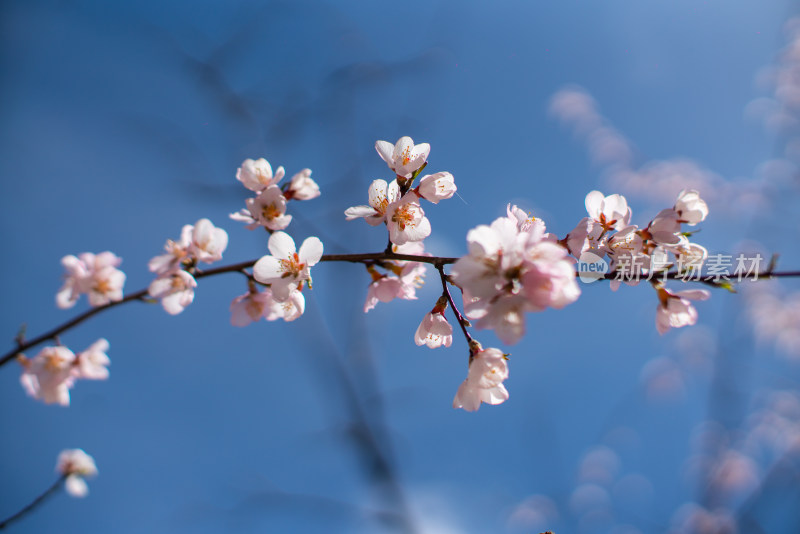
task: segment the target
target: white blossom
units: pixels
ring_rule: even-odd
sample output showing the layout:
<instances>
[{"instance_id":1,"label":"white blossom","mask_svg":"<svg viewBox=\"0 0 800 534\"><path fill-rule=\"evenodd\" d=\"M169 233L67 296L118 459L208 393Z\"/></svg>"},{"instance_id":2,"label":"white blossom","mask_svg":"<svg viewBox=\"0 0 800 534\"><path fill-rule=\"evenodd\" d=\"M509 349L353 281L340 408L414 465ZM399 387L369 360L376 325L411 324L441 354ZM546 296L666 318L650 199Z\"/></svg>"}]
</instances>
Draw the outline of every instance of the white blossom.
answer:
<instances>
[{"instance_id":1,"label":"white blossom","mask_svg":"<svg viewBox=\"0 0 800 534\"><path fill-rule=\"evenodd\" d=\"M61 452L57 461L56 472L65 477L65 488L68 494L74 497L85 497L88 493L88 487L84 479L86 477L93 477L97 475L97 468L94 459L81 449L69 449Z\"/></svg>"},{"instance_id":2,"label":"white blossom","mask_svg":"<svg viewBox=\"0 0 800 534\"><path fill-rule=\"evenodd\" d=\"M502 403L510 397L503 383L509 375L506 357L500 349L492 348L476 351L470 361L468 376L458 389L453 402L454 408L462 408L467 411L476 411L482 403L494 405Z\"/></svg>"}]
</instances>

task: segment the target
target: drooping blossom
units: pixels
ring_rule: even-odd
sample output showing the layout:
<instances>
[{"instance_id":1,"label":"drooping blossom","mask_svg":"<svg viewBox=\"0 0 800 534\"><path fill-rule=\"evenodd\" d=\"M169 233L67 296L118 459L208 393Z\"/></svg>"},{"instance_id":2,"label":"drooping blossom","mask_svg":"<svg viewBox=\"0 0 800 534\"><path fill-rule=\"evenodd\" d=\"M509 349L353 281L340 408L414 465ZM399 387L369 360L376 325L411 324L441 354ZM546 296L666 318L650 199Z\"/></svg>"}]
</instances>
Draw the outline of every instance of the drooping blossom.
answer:
<instances>
[{"instance_id":1,"label":"drooping blossom","mask_svg":"<svg viewBox=\"0 0 800 534\"><path fill-rule=\"evenodd\" d=\"M432 349L443 346L448 347L452 344L453 329L446 319L444 314L447 304L447 298L441 297L430 313L426 314L415 333L415 343L419 346L425 345Z\"/></svg>"},{"instance_id":2,"label":"drooping blossom","mask_svg":"<svg viewBox=\"0 0 800 534\"><path fill-rule=\"evenodd\" d=\"M277 169L274 175L270 164L266 159L262 158L256 160L246 159L236 173L236 178L248 189L255 192L259 192L265 189L271 185L276 184L281 180L285 173L284 169L282 166Z\"/></svg>"},{"instance_id":3,"label":"drooping blossom","mask_svg":"<svg viewBox=\"0 0 800 534\"><path fill-rule=\"evenodd\" d=\"M286 214L287 201L278 185L270 185L253 198L245 199L246 208L230 215L231 219L247 223L246 228L252 230L261 226L271 231L283 230L289 225L292 219L291 215Z\"/></svg>"},{"instance_id":4,"label":"drooping blossom","mask_svg":"<svg viewBox=\"0 0 800 534\"><path fill-rule=\"evenodd\" d=\"M451 198L457 190L452 174L448 172L440 172L430 175L426 175L420 178L419 185L417 189L419 196L435 204L442 200Z\"/></svg>"},{"instance_id":5,"label":"drooping blossom","mask_svg":"<svg viewBox=\"0 0 800 534\"><path fill-rule=\"evenodd\" d=\"M177 270L160 276L151 283L148 289L149 295L160 300L165 311L172 315L176 315L180 313L193 302L194 296L194 290L197 286L196 281L192 275L185 271L181 270Z\"/></svg>"},{"instance_id":6,"label":"drooping blossom","mask_svg":"<svg viewBox=\"0 0 800 534\"><path fill-rule=\"evenodd\" d=\"M695 190L688 190L684 189L679 194L674 209L678 216L680 222L693 226L704 220L709 212L706 202L700 198L699 192Z\"/></svg>"},{"instance_id":7,"label":"drooping blossom","mask_svg":"<svg viewBox=\"0 0 800 534\"><path fill-rule=\"evenodd\" d=\"M386 212L389 204L394 202L400 198L399 188L396 179L388 183L384 180L377 179L373 181L368 189L369 205L362 205L351 207L345 210L346 220L350 221L359 218L364 218L369 225L376 226L386 222Z\"/></svg>"},{"instance_id":8,"label":"drooping blossom","mask_svg":"<svg viewBox=\"0 0 800 534\"><path fill-rule=\"evenodd\" d=\"M306 281L311 282L310 268L320 261L323 251L323 244L317 237L310 237L304 240L298 253L293 238L284 232L276 232L270 236L268 244L271 255L264 256L257 261L253 267L253 275L259 282L270 285L273 298L279 302L285 302L289 297L292 290L298 288L298 285Z\"/></svg>"},{"instance_id":9,"label":"drooping blossom","mask_svg":"<svg viewBox=\"0 0 800 534\"><path fill-rule=\"evenodd\" d=\"M264 317L267 310L272 303L271 292L269 289L262 291L258 291L254 286L246 294L236 297L232 302L230 306L231 316L231 324L234 326L243 327L259 320Z\"/></svg>"},{"instance_id":10,"label":"drooping blossom","mask_svg":"<svg viewBox=\"0 0 800 534\"><path fill-rule=\"evenodd\" d=\"M305 307L305 298L302 292L297 289L292 289L289 295L285 300L281 301L274 299L270 299L268 308L265 311L265 319L269 321L274 321L278 319L282 319L287 322L291 322L300 317L304 313Z\"/></svg>"},{"instance_id":11,"label":"drooping blossom","mask_svg":"<svg viewBox=\"0 0 800 534\"><path fill-rule=\"evenodd\" d=\"M697 300L707 300L710 296L710 292L702 289L681 291L674 293L662 287L657 289L659 300L656 317L656 326L659 334L664 334L671 328L678 328L689 325L693 325L697 322L698 313L690 301Z\"/></svg>"},{"instance_id":12,"label":"drooping blossom","mask_svg":"<svg viewBox=\"0 0 800 534\"><path fill-rule=\"evenodd\" d=\"M394 145L386 141L377 141L375 147L379 155L396 174L405 178L409 178L412 174L424 165L430 152L430 146L427 142L415 145L411 137L405 136L399 139Z\"/></svg>"},{"instance_id":13,"label":"drooping blossom","mask_svg":"<svg viewBox=\"0 0 800 534\"><path fill-rule=\"evenodd\" d=\"M86 477L93 477L97 475L97 468L94 459L81 449L69 449L61 452L58 457L56 468L56 472L65 477L65 488L68 494L74 497L85 497L88 493L88 487L84 479Z\"/></svg>"},{"instance_id":14,"label":"drooping blossom","mask_svg":"<svg viewBox=\"0 0 800 534\"><path fill-rule=\"evenodd\" d=\"M57 307L64 309L74 306L81 294L87 294L90 306L95 307L122 300L122 294L126 276L121 270L117 269L122 260L111 252L106 251L98 254L88 253L83 253L78 256L70 255L64 257L61 262L67 271L64 284L56 296Z\"/></svg>"},{"instance_id":15,"label":"drooping blossom","mask_svg":"<svg viewBox=\"0 0 800 534\"><path fill-rule=\"evenodd\" d=\"M399 260L382 262L388 273L379 273L373 266L367 267L373 281L369 286L363 312L368 312L376 306L378 302L388 302L396 298L407 300L416 300L416 289L422 285L426 269L426 265L422 262ZM393 245L392 249L394 253L401 254L423 256L431 256L424 252L424 244L420 242L409 242L401 246Z\"/></svg>"},{"instance_id":16,"label":"drooping blossom","mask_svg":"<svg viewBox=\"0 0 800 534\"><path fill-rule=\"evenodd\" d=\"M320 196L320 190L318 185L310 176L312 171L306 168L297 173L293 176L287 189L283 194L287 199L304 200L309 200Z\"/></svg>"},{"instance_id":17,"label":"drooping blossom","mask_svg":"<svg viewBox=\"0 0 800 534\"><path fill-rule=\"evenodd\" d=\"M47 404L59 404L63 406L68 406L70 402L69 390L74 384L76 376L74 367L76 355L65 346L50 346L42 349L37 355L29 359L20 356L19 360L23 367L23 372L19 380L29 396L41 400Z\"/></svg>"},{"instance_id":18,"label":"drooping blossom","mask_svg":"<svg viewBox=\"0 0 800 534\"><path fill-rule=\"evenodd\" d=\"M605 230L614 229L618 230L630 225L631 211L624 196L616 194L605 196L600 191L592 191L585 197L585 206L590 217L601 225Z\"/></svg>"},{"instance_id":19,"label":"drooping blossom","mask_svg":"<svg viewBox=\"0 0 800 534\"><path fill-rule=\"evenodd\" d=\"M509 394L503 383L509 375L506 355L498 349L492 348L475 350L470 360L468 376L458 389L453 402L453 408L462 408L467 411L476 411L482 403L494 405L500 404L509 398Z\"/></svg>"}]
</instances>

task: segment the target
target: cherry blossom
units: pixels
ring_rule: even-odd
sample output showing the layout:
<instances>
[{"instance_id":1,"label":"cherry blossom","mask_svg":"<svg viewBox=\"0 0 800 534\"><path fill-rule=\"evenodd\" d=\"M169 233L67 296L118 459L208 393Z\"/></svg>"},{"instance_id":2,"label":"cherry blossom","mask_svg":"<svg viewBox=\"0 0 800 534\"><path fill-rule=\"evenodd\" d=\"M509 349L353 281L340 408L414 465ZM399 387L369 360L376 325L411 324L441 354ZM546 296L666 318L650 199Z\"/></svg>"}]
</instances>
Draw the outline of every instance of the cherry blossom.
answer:
<instances>
[{"instance_id":1,"label":"cherry blossom","mask_svg":"<svg viewBox=\"0 0 800 534\"><path fill-rule=\"evenodd\" d=\"M659 333L663 335L671 328L678 328L696 323L698 315L696 310L691 303L692 300L707 300L710 296L710 292L702 289L681 291L674 293L662 287L657 289L659 300L656 317L656 327Z\"/></svg>"},{"instance_id":2,"label":"cherry blossom","mask_svg":"<svg viewBox=\"0 0 800 534\"><path fill-rule=\"evenodd\" d=\"M430 313L426 314L415 333L415 343L419 346L425 345L432 349L437 348L442 346L449 347L452 342L453 329L444 316L444 306L438 304Z\"/></svg>"},{"instance_id":3,"label":"cherry blossom","mask_svg":"<svg viewBox=\"0 0 800 534\"><path fill-rule=\"evenodd\" d=\"M23 356L18 359L24 368L20 381L27 394L36 399L40 399L47 404L59 404L63 406L68 406L70 402L69 390L74 384L75 378L74 365L76 356L69 348L61 346L44 347L34 358L27 359Z\"/></svg>"},{"instance_id":4,"label":"cherry blossom","mask_svg":"<svg viewBox=\"0 0 800 534\"><path fill-rule=\"evenodd\" d=\"M364 307L365 313L374 308L378 302L388 302L396 298L407 300L416 300L416 289L422 285L426 269L426 264L420 262L395 260L384 262L384 266L391 272L384 274L380 273L371 265L367 269L373 279L369 287ZM424 252L424 244L420 242L409 242L401 246L393 245L392 249L395 254L422 255L431 256Z\"/></svg>"},{"instance_id":5,"label":"cherry blossom","mask_svg":"<svg viewBox=\"0 0 800 534\"><path fill-rule=\"evenodd\" d=\"M93 477L97 475L97 468L94 459L81 449L69 449L61 452L58 457L56 468L56 472L65 477L65 488L68 494L74 497L85 497L88 493L88 487L84 479L86 477Z\"/></svg>"},{"instance_id":6,"label":"cherry blossom","mask_svg":"<svg viewBox=\"0 0 800 534\"><path fill-rule=\"evenodd\" d=\"M270 236L268 247L272 255L264 256L257 261L253 267L253 274L256 280L262 283L271 285L272 295L275 300L283 302L289 298L291 291L304 281L311 281L310 270L321 258L323 251L323 244L317 237L310 237L305 240L297 253L294 241L286 232L276 232Z\"/></svg>"},{"instance_id":7,"label":"cherry blossom","mask_svg":"<svg viewBox=\"0 0 800 534\"><path fill-rule=\"evenodd\" d=\"M106 353L109 349L109 343L106 339L101 338L84 351L76 355L76 377L81 379L102 380L107 379L109 375L107 367L110 363L110 359Z\"/></svg>"},{"instance_id":8,"label":"cherry blossom","mask_svg":"<svg viewBox=\"0 0 800 534\"><path fill-rule=\"evenodd\" d=\"M309 200L320 196L320 190L318 185L314 180L310 178L312 171L306 168L295 174L292 178L288 188L283 194L287 199L304 200Z\"/></svg>"},{"instance_id":9,"label":"cherry blossom","mask_svg":"<svg viewBox=\"0 0 800 534\"><path fill-rule=\"evenodd\" d=\"M109 347L108 341L101 338L84 351L76 355L69 349L63 346L44 347L35 357L28 359L22 355L18 356L18 360L24 369L20 379L21 384L29 396L41 400L47 404L59 404L65 406L70 405L70 398L69 391L77 379L103 380L108 378L109 374L107 366L111 363L106 353Z\"/></svg>"},{"instance_id":10,"label":"cherry blossom","mask_svg":"<svg viewBox=\"0 0 800 534\"><path fill-rule=\"evenodd\" d=\"M673 209L677 214L680 222L693 226L704 220L708 214L708 208L706 202L700 198L699 192L695 190L688 190L684 189L679 194L675 205Z\"/></svg>"},{"instance_id":11,"label":"cherry blossom","mask_svg":"<svg viewBox=\"0 0 800 534\"><path fill-rule=\"evenodd\" d=\"M585 197L585 206L590 217L601 225L606 230L614 229L619 230L629 225L631 217L631 211L624 196L616 194L605 196L600 191L592 191Z\"/></svg>"},{"instance_id":12,"label":"cherry blossom","mask_svg":"<svg viewBox=\"0 0 800 534\"><path fill-rule=\"evenodd\" d=\"M543 220L535 217L530 214L525 212L515 205L509 204L507 206L507 217L511 220L516 222L518 231L523 232L534 232L543 235L545 232L546 228Z\"/></svg>"},{"instance_id":13,"label":"cherry blossom","mask_svg":"<svg viewBox=\"0 0 800 534\"><path fill-rule=\"evenodd\" d=\"M166 312L172 315L176 315L180 313L193 302L194 296L194 290L197 286L196 281L192 275L187 272L182 270L178 270L158 277L150 285L148 289L149 295L153 297L161 300L162 306Z\"/></svg>"},{"instance_id":14,"label":"cherry blossom","mask_svg":"<svg viewBox=\"0 0 800 534\"><path fill-rule=\"evenodd\" d=\"M438 173L423 176L420 180L417 189L419 196L435 204L442 200L451 198L455 193L457 189L452 174L448 172L438 172Z\"/></svg>"},{"instance_id":15,"label":"cherry blossom","mask_svg":"<svg viewBox=\"0 0 800 534\"><path fill-rule=\"evenodd\" d=\"M396 180L388 183L384 180L377 179L373 181L368 190L369 200L369 206L362 205L349 208L344 212L348 221L358 218L365 218L366 222L372 226L377 226L386 221L386 212L389 205L400 198L399 187Z\"/></svg>"},{"instance_id":16,"label":"cherry blossom","mask_svg":"<svg viewBox=\"0 0 800 534\"><path fill-rule=\"evenodd\" d=\"M270 290L258 291L254 286L248 293L239 296L234 299L230 305L231 317L231 324L234 326L243 327L259 320L263 317L273 301Z\"/></svg>"},{"instance_id":17,"label":"cherry blossom","mask_svg":"<svg viewBox=\"0 0 800 534\"><path fill-rule=\"evenodd\" d=\"M563 243L574 257L578 258L587 251L591 251L598 255L605 254L602 247L606 244L605 231L602 225L589 217L582 219L574 229L564 238Z\"/></svg>"},{"instance_id":18,"label":"cherry blossom","mask_svg":"<svg viewBox=\"0 0 800 534\"><path fill-rule=\"evenodd\" d=\"M191 265L192 259L190 252L193 240L194 225L184 225L181 231L181 236L178 241L168 240L164 247L166 254L153 257L148 264L149 270L159 275L165 274Z\"/></svg>"},{"instance_id":19,"label":"cherry blossom","mask_svg":"<svg viewBox=\"0 0 800 534\"><path fill-rule=\"evenodd\" d=\"M212 263L222 259L222 254L226 248L228 243L228 236L224 229L215 227L211 221L205 218L197 221L194 225L192 235L191 254L199 261L206 263Z\"/></svg>"},{"instance_id":20,"label":"cherry blossom","mask_svg":"<svg viewBox=\"0 0 800 534\"><path fill-rule=\"evenodd\" d=\"M122 291L127 276L122 271L116 268L120 265L122 260L111 252L106 251L98 254L88 253L83 253L78 256L69 255L62 258L62 264L66 270L65 283L56 295L56 302L58 307L64 309L74 306L81 294L87 294L90 306L95 307L122 300L123 296Z\"/></svg>"},{"instance_id":21,"label":"cherry blossom","mask_svg":"<svg viewBox=\"0 0 800 534\"><path fill-rule=\"evenodd\" d=\"M305 307L305 298L302 292L296 289L292 289L289 295L284 301L280 301L270 298L268 303L268 307L265 311L265 319L269 321L274 321L278 319L282 319L287 322L291 322L300 317L304 313Z\"/></svg>"},{"instance_id":22,"label":"cherry blossom","mask_svg":"<svg viewBox=\"0 0 800 534\"><path fill-rule=\"evenodd\" d=\"M394 145L386 141L377 141L375 147L379 155L396 174L401 177L408 178L416 171L424 165L430 152L430 145L426 143L415 145L411 137L405 136L399 139Z\"/></svg>"},{"instance_id":23,"label":"cherry blossom","mask_svg":"<svg viewBox=\"0 0 800 534\"><path fill-rule=\"evenodd\" d=\"M204 218L199 220L193 225L183 225L179 241L167 240L165 246L165 254L153 257L148 264L149 270L159 275L167 275L174 271L193 267L197 262L212 263L222 259L222 254L228 245L228 236L224 229L215 227L210 220Z\"/></svg>"},{"instance_id":24,"label":"cherry blossom","mask_svg":"<svg viewBox=\"0 0 800 534\"><path fill-rule=\"evenodd\" d=\"M256 160L246 159L236 173L236 178L248 189L255 192L259 192L265 189L271 185L276 184L281 180L285 173L284 169L282 166L277 169L274 175L270 164L266 159L262 158Z\"/></svg>"},{"instance_id":25,"label":"cherry blossom","mask_svg":"<svg viewBox=\"0 0 800 534\"><path fill-rule=\"evenodd\" d=\"M453 402L453 408L462 408L467 411L476 411L482 403L494 405L500 404L508 399L509 395L503 383L509 375L506 355L500 350L495 348L479 349L473 353L470 360L468 376L458 389Z\"/></svg>"},{"instance_id":26,"label":"cherry blossom","mask_svg":"<svg viewBox=\"0 0 800 534\"><path fill-rule=\"evenodd\" d=\"M431 234L431 226L419 203L419 198L412 190L400 199L388 205L386 212L386 220L391 242L397 245L402 245L408 242L420 242Z\"/></svg>"},{"instance_id":27,"label":"cherry blossom","mask_svg":"<svg viewBox=\"0 0 800 534\"><path fill-rule=\"evenodd\" d=\"M246 228L252 230L261 226L271 231L283 230L291 223L292 216L286 214L286 199L277 185L270 185L259 193L255 198L249 198L245 200L246 208L230 215L231 219L247 223Z\"/></svg>"}]
</instances>

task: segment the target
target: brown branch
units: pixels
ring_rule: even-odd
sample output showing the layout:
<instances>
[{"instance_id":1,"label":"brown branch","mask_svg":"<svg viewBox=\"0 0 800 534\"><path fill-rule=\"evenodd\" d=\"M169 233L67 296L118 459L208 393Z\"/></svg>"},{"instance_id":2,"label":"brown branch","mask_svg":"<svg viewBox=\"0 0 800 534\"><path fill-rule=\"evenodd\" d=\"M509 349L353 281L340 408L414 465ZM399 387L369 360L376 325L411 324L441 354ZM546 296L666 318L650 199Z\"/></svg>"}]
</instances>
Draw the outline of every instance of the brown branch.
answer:
<instances>
[{"instance_id":1,"label":"brown branch","mask_svg":"<svg viewBox=\"0 0 800 534\"><path fill-rule=\"evenodd\" d=\"M472 349L474 340L467 330L466 327L466 321L460 312L455 303L449 290L447 276L444 272L443 265L437 265L436 267L440 275L443 288L443 293L446 297L461 329L465 337L469 347Z\"/></svg>"},{"instance_id":2,"label":"brown branch","mask_svg":"<svg viewBox=\"0 0 800 534\"><path fill-rule=\"evenodd\" d=\"M460 258L397 254L390 250L376 253L346 254L328 254L321 257L320 262L338 262L367 263L386 260L409 261L431 264L439 271L451 306L468 341L472 339L466 331L463 318L455 306L446 284L446 276L441 268L445 265L454 263ZM16 339L17 347L0 357L0 366L5 365L21 353L48 340L54 340L63 332L108 309L133 301L146 301L147 289L142 289L123 298L123 299L90 309L57 327L30 340ZM251 277L245 270L254 266L256 259L206 270L196 270L192 274L197 279L230 272L239 272ZM800 277L800 271L787 271L785 272L769 272L748 274L741 278L744 280L757 277L761 279ZM718 287L720 279L726 280L718 276L706 276L688 280ZM682 279L685 274L675 271L659 274L658 278L676 280ZM618 273L610 272L600 279L611 280L618 278ZM737 276L735 281L739 281Z\"/></svg>"}]
</instances>

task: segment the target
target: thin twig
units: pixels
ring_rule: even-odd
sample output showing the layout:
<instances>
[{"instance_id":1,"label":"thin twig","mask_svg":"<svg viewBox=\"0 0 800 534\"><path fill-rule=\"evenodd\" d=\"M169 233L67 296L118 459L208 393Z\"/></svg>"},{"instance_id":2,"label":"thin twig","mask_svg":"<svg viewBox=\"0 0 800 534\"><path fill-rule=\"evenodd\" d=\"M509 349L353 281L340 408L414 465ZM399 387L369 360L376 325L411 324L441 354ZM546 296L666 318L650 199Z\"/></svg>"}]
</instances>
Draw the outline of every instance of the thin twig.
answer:
<instances>
[{"instance_id":1,"label":"thin twig","mask_svg":"<svg viewBox=\"0 0 800 534\"><path fill-rule=\"evenodd\" d=\"M13 515L0 522L0 530L4 529L11 523L21 518L43 502L60 488L66 477L66 475L62 475L46 490L29 504Z\"/></svg>"},{"instance_id":2,"label":"thin twig","mask_svg":"<svg viewBox=\"0 0 800 534\"><path fill-rule=\"evenodd\" d=\"M473 344L473 339L466 328L466 322L456 305L449 290L447 276L444 272L444 268L443 265L436 265L436 268L439 272L443 288L443 295L445 295L454 313L469 346L472 348Z\"/></svg>"}]
</instances>

